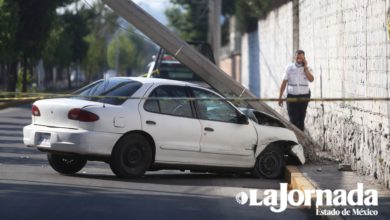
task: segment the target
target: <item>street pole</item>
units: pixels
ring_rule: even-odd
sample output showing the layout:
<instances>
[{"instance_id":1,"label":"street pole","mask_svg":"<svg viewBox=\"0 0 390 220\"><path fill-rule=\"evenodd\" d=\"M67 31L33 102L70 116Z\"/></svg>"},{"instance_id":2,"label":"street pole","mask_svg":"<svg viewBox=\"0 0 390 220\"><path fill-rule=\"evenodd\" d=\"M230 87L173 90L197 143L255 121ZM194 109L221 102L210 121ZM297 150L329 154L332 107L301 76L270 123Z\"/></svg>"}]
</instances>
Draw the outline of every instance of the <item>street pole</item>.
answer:
<instances>
[{"instance_id":1,"label":"street pole","mask_svg":"<svg viewBox=\"0 0 390 220\"><path fill-rule=\"evenodd\" d=\"M221 13L222 8L221 7L221 0L209 0L209 29L208 27L209 33L209 40L212 47L217 67L218 65L219 67L219 57L221 41L221 27L220 23Z\"/></svg>"},{"instance_id":2,"label":"street pole","mask_svg":"<svg viewBox=\"0 0 390 220\"><path fill-rule=\"evenodd\" d=\"M132 24L152 40L172 54L182 63L193 71L214 88L227 97L247 97L258 98L242 85L229 76L214 64L170 30L142 9L132 1L126 0L104 0L102 1L115 11L119 15ZM273 115L281 120L284 124L295 132L300 143L305 147L305 151L309 159L315 160L316 156L314 150L314 141L277 112L266 104L262 102L254 101L249 101L247 104L252 108Z\"/></svg>"}]
</instances>

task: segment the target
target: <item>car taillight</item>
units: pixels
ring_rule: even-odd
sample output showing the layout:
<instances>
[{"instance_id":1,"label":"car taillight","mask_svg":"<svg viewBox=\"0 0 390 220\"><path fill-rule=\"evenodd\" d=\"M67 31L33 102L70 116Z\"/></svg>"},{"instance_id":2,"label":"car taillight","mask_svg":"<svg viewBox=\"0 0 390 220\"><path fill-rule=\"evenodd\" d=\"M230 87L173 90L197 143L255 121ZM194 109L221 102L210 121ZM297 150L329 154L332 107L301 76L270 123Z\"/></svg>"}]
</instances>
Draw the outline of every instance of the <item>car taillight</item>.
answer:
<instances>
[{"instance_id":1,"label":"car taillight","mask_svg":"<svg viewBox=\"0 0 390 220\"><path fill-rule=\"evenodd\" d=\"M82 109L76 108L75 109L71 109L68 114L68 118L72 120L76 120L84 122L93 122L99 120L99 117L95 114L91 112Z\"/></svg>"},{"instance_id":2,"label":"car taillight","mask_svg":"<svg viewBox=\"0 0 390 220\"><path fill-rule=\"evenodd\" d=\"M35 116L40 116L41 115L40 112L39 108L35 105L33 105L32 108L32 115Z\"/></svg>"},{"instance_id":3,"label":"car taillight","mask_svg":"<svg viewBox=\"0 0 390 220\"><path fill-rule=\"evenodd\" d=\"M163 60L166 61L173 61L176 59L172 56L168 55L164 55Z\"/></svg>"}]
</instances>

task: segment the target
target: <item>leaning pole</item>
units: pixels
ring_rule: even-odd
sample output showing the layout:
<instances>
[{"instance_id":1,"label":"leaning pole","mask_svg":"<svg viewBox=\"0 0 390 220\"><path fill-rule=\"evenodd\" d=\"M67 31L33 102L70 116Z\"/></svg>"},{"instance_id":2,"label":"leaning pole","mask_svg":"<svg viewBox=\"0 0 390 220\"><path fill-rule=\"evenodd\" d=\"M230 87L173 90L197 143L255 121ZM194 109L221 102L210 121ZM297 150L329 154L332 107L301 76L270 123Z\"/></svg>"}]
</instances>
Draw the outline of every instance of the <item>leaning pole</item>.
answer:
<instances>
[{"instance_id":1,"label":"leaning pole","mask_svg":"<svg viewBox=\"0 0 390 220\"><path fill-rule=\"evenodd\" d=\"M227 97L235 97L258 98L242 85L229 76L218 67L189 45L183 40L133 2L129 0L103 0L103 2L119 15L137 28L153 41L175 56L177 60L178 60L192 70L214 88ZM306 156L309 161L315 161L317 157L314 150L315 142L307 135L301 131L281 115L265 103L256 101L246 101L251 108L273 115L281 120L286 126L294 131L297 136L300 143L304 147Z\"/></svg>"}]
</instances>

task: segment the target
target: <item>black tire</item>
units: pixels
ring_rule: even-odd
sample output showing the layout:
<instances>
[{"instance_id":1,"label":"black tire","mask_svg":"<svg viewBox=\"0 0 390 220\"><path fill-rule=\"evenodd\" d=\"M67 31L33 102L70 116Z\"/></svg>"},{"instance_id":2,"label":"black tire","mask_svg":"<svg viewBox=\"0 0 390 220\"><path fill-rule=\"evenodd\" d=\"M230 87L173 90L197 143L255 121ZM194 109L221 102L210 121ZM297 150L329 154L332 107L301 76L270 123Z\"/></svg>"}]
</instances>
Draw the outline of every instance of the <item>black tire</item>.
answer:
<instances>
[{"instance_id":1,"label":"black tire","mask_svg":"<svg viewBox=\"0 0 390 220\"><path fill-rule=\"evenodd\" d=\"M270 145L258 156L256 161L255 166L252 172L252 175L256 177L264 177L268 179L273 179L281 177L285 168L286 163L285 160L283 152L280 146L276 145Z\"/></svg>"},{"instance_id":2,"label":"black tire","mask_svg":"<svg viewBox=\"0 0 390 220\"><path fill-rule=\"evenodd\" d=\"M51 167L56 171L62 174L74 174L78 172L86 165L87 161L87 160L79 156L73 156L63 155L55 153L50 153L50 151L47 155L48 161Z\"/></svg>"},{"instance_id":3,"label":"black tire","mask_svg":"<svg viewBox=\"0 0 390 220\"><path fill-rule=\"evenodd\" d=\"M120 178L134 178L141 177L149 168L152 162L153 158L153 152L152 147L149 141L143 136L139 134L130 134L121 138L116 145L113 150L111 157L110 165L111 169L116 176Z\"/></svg>"}]
</instances>

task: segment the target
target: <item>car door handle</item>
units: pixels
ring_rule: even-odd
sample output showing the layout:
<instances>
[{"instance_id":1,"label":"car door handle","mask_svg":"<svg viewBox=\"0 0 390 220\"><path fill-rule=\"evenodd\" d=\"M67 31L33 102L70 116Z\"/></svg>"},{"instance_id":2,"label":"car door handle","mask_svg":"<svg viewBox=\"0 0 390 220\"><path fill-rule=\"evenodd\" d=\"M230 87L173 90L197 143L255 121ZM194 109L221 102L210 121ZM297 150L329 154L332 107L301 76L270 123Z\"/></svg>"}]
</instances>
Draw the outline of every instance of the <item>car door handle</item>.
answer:
<instances>
[{"instance_id":1,"label":"car door handle","mask_svg":"<svg viewBox=\"0 0 390 220\"><path fill-rule=\"evenodd\" d=\"M148 120L147 122L146 120L146 124L151 125L156 125L156 122Z\"/></svg>"},{"instance_id":2,"label":"car door handle","mask_svg":"<svg viewBox=\"0 0 390 220\"><path fill-rule=\"evenodd\" d=\"M210 132L213 132L215 130L213 128L207 127L203 130Z\"/></svg>"}]
</instances>

